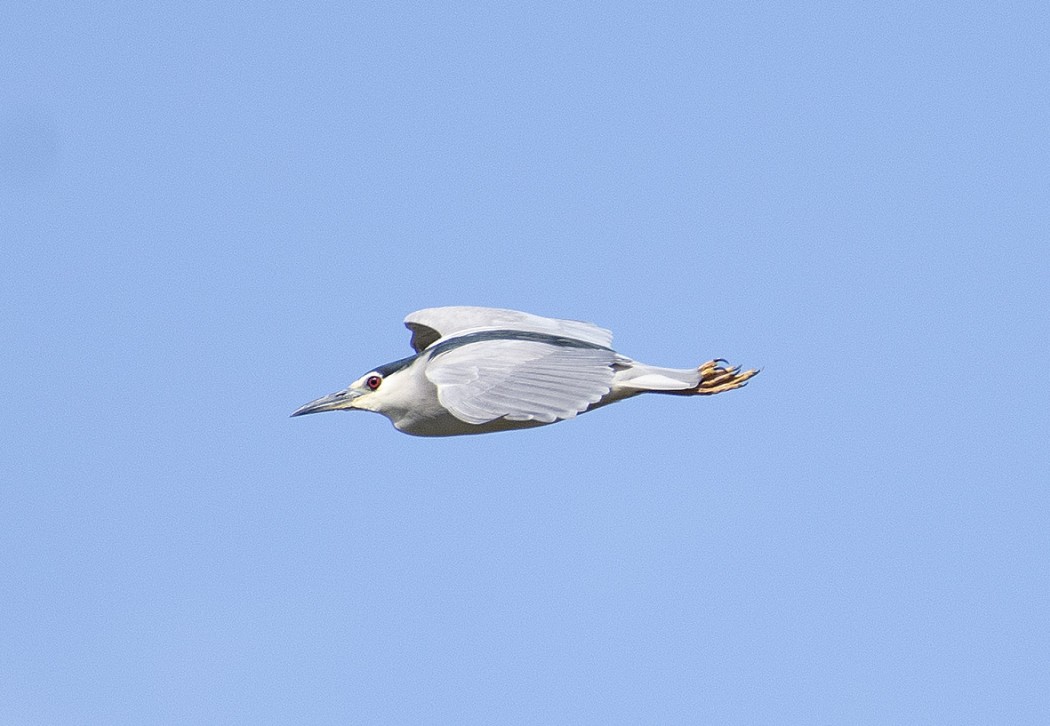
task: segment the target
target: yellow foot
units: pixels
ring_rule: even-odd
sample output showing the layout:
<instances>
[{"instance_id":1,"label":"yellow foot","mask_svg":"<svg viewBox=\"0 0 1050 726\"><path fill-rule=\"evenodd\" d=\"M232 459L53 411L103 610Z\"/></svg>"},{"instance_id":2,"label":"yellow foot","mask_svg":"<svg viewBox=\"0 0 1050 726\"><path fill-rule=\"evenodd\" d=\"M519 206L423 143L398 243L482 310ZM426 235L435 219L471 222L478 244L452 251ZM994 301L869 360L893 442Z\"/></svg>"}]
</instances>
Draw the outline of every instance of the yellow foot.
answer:
<instances>
[{"instance_id":1,"label":"yellow foot","mask_svg":"<svg viewBox=\"0 0 1050 726\"><path fill-rule=\"evenodd\" d=\"M726 367L728 362L723 359L715 359L701 365L698 370L701 376L699 385L692 392L698 395L711 395L743 387L749 379L756 375L760 371L752 369L741 372L740 366Z\"/></svg>"}]
</instances>

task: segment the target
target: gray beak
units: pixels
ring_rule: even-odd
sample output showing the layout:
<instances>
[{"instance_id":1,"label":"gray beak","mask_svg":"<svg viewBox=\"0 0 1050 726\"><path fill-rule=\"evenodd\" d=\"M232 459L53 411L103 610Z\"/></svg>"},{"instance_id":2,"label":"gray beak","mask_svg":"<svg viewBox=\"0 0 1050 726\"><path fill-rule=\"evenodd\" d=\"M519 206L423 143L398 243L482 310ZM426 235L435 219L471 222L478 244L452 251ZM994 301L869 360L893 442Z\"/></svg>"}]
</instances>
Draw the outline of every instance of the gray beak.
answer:
<instances>
[{"instance_id":1,"label":"gray beak","mask_svg":"<svg viewBox=\"0 0 1050 726\"><path fill-rule=\"evenodd\" d=\"M362 394L349 389L345 389L317 399L306 404L294 411L291 415L292 417L315 413L353 408L352 401Z\"/></svg>"}]
</instances>

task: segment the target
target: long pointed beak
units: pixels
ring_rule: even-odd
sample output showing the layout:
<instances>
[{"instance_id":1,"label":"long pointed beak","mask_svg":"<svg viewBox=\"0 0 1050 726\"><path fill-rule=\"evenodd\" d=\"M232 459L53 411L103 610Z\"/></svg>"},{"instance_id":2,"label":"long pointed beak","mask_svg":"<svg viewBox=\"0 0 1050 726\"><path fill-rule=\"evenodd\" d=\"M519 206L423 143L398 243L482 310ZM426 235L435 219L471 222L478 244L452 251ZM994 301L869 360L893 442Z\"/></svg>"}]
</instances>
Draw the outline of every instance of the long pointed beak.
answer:
<instances>
[{"instance_id":1,"label":"long pointed beak","mask_svg":"<svg viewBox=\"0 0 1050 726\"><path fill-rule=\"evenodd\" d=\"M294 411L291 415L292 417L315 413L353 408L352 401L362 394L358 392L349 389L345 389L317 399L306 404Z\"/></svg>"}]
</instances>

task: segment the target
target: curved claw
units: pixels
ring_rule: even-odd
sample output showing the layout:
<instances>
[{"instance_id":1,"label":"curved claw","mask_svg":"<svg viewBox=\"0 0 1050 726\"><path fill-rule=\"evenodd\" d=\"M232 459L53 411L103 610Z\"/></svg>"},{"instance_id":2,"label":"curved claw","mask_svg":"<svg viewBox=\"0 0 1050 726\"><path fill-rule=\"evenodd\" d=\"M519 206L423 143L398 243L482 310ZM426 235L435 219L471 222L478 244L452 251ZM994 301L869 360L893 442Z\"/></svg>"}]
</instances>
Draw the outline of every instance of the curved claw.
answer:
<instances>
[{"instance_id":1,"label":"curved claw","mask_svg":"<svg viewBox=\"0 0 1050 726\"><path fill-rule=\"evenodd\" d=\"M751 369L741 372L740 366L728 366L728 361L718 358L707 362L699 367L700 381L693 393L700 395L711 395L742 387L760 371L756 369Z\"/></svg>"}]
</instances>

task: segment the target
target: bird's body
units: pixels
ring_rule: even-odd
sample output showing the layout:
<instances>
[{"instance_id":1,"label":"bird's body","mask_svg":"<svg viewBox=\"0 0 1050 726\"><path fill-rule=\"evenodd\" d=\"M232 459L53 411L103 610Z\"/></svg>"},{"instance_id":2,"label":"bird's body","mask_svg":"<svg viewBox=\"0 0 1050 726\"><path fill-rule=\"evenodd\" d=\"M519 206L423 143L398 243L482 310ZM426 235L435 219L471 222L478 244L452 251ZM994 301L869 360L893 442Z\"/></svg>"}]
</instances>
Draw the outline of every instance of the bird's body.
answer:
<instances>
[{"instance_id":1,"label":"bird's body","mask_svg":"<svg viewBox=\"0 0 1050 726\"><path fill-rule=\"evenodd\" d=\"M552 423L647 391L683 395L708 395L743 386L758 371L723 367L721 358L691 369L662 368L639 363L611 349L612 335L608 330L583 322L542 317L511 310L460 306L426 309L411 314L405 319L416 355L375 368L343 390L304 405L293 416L331 410L358 409L378 412L389 418L398 430L417 436L450 436L528 428Z\"/></svg>"}]
</instances>

